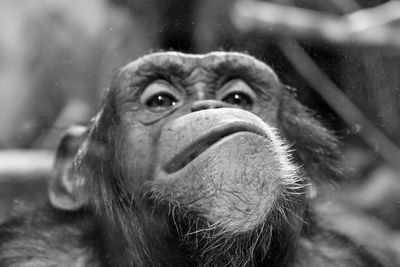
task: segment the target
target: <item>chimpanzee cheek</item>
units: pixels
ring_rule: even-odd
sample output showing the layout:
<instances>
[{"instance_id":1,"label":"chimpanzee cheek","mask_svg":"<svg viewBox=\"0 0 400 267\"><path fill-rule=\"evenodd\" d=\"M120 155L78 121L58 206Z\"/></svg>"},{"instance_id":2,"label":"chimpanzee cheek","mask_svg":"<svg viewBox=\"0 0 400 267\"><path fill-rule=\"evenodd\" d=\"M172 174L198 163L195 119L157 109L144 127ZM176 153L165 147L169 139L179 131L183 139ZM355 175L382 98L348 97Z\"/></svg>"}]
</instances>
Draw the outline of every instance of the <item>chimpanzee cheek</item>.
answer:
<instances>
[{"instance_id":1,"label":"chimpanzee cheek","mask_svg":"<svg viewBox=\"0 0 400 267\"><path fill-rule=\"evenodd\" d=\"M140 186L145 182L152 179L154 170L154 165L157 160L157 154L155 148L155 142L156 134L152 132L145 126L136 123L135 125L125 128L126 133L120 145L121 147L121 152L120 161L123 162L123 170L126 170L124 176L127 181L135 190L139 190Z\"/></svg>"}]
</instances>

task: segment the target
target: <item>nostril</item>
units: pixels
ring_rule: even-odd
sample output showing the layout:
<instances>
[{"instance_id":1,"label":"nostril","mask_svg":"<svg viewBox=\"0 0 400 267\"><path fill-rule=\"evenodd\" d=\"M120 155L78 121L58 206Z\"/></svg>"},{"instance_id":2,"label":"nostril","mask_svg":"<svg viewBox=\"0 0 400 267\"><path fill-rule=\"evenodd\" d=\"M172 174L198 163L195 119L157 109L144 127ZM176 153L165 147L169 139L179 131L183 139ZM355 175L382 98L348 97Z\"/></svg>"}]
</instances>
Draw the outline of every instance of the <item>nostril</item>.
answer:
<instances>
[{"instance_id":1,"label":"nostril","mask_svg":"<svg viewBox=\"0 0 400 267\"><path fill-rule=\"evenodd\" d=\"M191 108L191 112L192 112L209 109L215 109L224 107L226 105L222 102L217 100L200 100L202 101L197 101L192 104Z\"/></svg>"}]
</instances>

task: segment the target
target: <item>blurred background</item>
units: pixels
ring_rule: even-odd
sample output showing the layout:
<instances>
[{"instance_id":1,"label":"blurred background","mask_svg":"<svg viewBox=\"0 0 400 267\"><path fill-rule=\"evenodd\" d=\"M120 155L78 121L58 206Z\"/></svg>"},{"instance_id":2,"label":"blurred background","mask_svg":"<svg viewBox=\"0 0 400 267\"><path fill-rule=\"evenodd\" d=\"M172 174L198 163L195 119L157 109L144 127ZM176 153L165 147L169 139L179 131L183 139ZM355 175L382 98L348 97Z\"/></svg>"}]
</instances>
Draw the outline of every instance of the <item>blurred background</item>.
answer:
<instances>
[{"instance_id":1,"label":"blurred background","mask_svg":"<svg viewBox=\"0 0 400 267\"><path fill-rule=\"evenodd\" d=\"M344 143L344 163L351 170L344 182L331 185L331 190L315 191L319 200L317 207L337 229L378 248L389 248L400 264L400 25L400 1L368 0L278 0L265 1L245 0L146 0L0 0L0 223L12 215L33 208L46 200L46 184L51 175L54 151L62 134L68 126L76 124L86 125L99 107L102 92L106 89L114 72L123 65L146 53L163 50L175 50L192 53L203 53L216 50L245 51L272 66L284 83L296 89L299 100L315 111L317 116L328 126L333 128Z\"/></svg>"}]
</instances>

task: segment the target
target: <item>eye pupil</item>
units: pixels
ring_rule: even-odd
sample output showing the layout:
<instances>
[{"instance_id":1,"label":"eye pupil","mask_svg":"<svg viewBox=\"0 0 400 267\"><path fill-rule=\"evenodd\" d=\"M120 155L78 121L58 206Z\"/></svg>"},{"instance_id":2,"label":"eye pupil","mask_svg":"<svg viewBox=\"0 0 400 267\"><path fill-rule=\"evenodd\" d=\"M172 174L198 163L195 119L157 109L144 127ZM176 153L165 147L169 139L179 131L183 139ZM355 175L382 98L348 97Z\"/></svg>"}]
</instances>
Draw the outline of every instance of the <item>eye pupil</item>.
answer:
<instances>
[{"instance_id":1,"label":"eye pupil","mask_svg":"<svg viewBox=\"0 0 400 267\"><path fill-rule=\"evenodd\" d=\"M159 95L156 100L158 105L162 106L165 105L166 101L164 97Z\"/></svg>"},{"instance_id":2,"label":"eye pupil","mask_svg":"<svg viewBox=\"0 0 400 267\"><path fill-rule=\"evenodd\" d=\"M238 94L234 94L233 98L234 96L234 101L236 104L240 104L242 100L240 96Z\"/></svg>"},{"instance_id":3,"label":"eye pupil","mask_svg":"<svg viewBox=\"0 0 400 267\"><path fill-rule=\"evenodd\" d=\"M222 100L230 104L246 108L250 106L252 103L251 99L247 95L240 93L233 93L228 95Z\"/></svg>"}]
</instances>

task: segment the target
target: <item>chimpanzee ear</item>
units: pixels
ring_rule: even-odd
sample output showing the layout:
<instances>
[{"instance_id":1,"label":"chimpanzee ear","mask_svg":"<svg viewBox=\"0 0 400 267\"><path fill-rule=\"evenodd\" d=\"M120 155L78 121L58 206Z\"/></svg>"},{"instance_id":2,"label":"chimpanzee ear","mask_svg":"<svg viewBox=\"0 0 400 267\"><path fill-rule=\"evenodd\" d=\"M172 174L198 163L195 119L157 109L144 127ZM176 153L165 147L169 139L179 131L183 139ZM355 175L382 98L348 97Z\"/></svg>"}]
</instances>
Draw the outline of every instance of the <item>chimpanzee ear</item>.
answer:
<instances>
[{"instance_id":1,"label":"chimpanzee ear","mask_svg":"<svg viewBox=\"0 0 400 267\"><path fill-rule=\"evenodd\" d=\"M52 179L50 180L48 192L50 203L56 208L66 210L74 210L78 209L85 204L86 201L84 197L85 184L82 178L78 177L74 160L79 148L82 144L87 136L88 131L86 127L80 126L74 126L69 128L62 138L56 152L56 155Z\"/></svg>"},{"instance_id":2,"label":"chimpanzee ear","mask_svg":"<svg viewBox=\"0 0 400 267\"><path fill-rule=\"evenodd\" d=\"M295 156L299 162L303 165L306 171L314 184L324 179L337 180L343 178L343 164L340 155L340 143L330 130L324 127L319 121L314 118L312 113L304 106L297 101L294 96L286 91L282 97L278 115L279 127L291 145L292 144L295 150Z\"/></svg>"}]
</instances>

